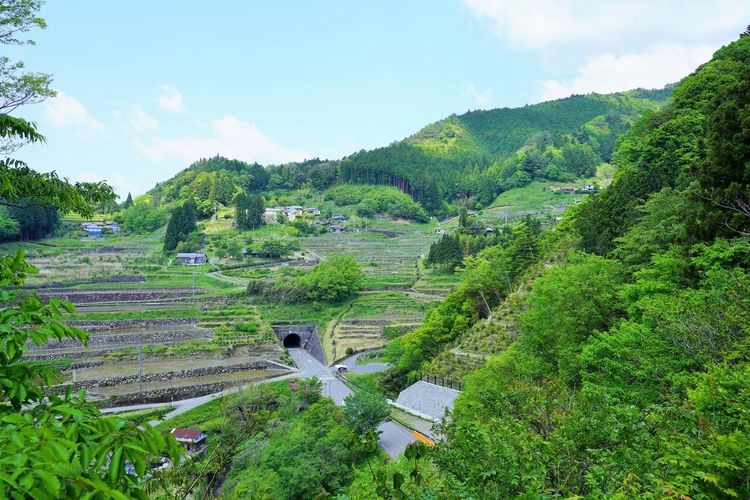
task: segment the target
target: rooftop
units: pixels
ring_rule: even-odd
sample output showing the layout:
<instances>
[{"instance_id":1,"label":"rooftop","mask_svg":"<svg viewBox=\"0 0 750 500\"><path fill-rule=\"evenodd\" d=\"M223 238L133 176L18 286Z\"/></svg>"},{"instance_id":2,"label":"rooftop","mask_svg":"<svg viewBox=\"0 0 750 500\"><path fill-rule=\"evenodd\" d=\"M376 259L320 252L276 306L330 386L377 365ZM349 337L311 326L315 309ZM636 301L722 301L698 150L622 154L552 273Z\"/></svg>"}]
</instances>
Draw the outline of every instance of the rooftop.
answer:
<instances>
[{"instance_id":1,"label":"rooftop","mask_svg":"<svg viewBox=\"0 0 750 500\"><path fill-rule=\"evenodd\" d=\"M171 434L177 439L184 439L196 441L204 434L200 429L180 428L173 428Z\"/></svg>"}]
</instances>

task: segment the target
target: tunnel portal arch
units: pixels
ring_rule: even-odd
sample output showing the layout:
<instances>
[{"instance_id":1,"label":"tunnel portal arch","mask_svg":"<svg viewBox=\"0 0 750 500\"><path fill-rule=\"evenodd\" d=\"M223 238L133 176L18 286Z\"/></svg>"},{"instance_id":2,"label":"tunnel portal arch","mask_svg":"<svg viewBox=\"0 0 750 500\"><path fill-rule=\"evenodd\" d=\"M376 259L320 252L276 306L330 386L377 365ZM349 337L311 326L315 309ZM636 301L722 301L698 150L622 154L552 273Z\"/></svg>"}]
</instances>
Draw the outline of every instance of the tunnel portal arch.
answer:
<instances>
[{"instance_id":1,"label":"tunnel portal arch","mask_svg":"<svg viewBox=\"0 0 750 500\"><path fill-rule=\"evenodd\" d=\"M294 333L290 333L284 337L283 342L283 346L286 348L301 348L301 340L299 335Z\"/></svg>"},{"instance_id":2,"label":"tunnel portal arch","mask_svg":"<svg viewBox=\"0 0 750 500\"><path fill-rule=\"evenodd\" d=\"M284 348L302 348L309 352L319 361L325 365L327 362L326 357L321 344L316 325L292 324L275 324L271 326Z\"/></svg>"}]
</instances>

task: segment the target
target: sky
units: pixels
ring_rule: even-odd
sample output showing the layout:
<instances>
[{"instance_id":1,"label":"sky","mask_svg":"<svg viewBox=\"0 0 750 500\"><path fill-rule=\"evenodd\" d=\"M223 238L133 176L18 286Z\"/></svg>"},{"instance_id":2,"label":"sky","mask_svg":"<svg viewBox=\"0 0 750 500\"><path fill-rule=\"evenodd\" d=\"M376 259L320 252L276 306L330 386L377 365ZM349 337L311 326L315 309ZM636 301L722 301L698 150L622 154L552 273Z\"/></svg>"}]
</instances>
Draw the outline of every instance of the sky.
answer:
<instances>
[{"instance_id":1,"label":"sky","mask_svg":"<svg viewBox=\"0 0 750 500\"><path fill-rule=\"evenodd\" d=\"M14 154L38 171L55 171L72 181L108 181L121 196L141 194L202 158L219 155L267 165L316 157L333 159L397 141L448 115L478 109L521 106L575 94L661 87L678 80L709 59L714 51L738 37L750 20L750 3L746 0L447 0L233 1L163 0L116 2L73 0L51 0L40 10L49 27L28 33L37 45L3 48L8 58L25 61L27 70L53 74L57 97L18 109L14 114L34 121L48 141L24 147Z\"/></svg>"}]
</instances>

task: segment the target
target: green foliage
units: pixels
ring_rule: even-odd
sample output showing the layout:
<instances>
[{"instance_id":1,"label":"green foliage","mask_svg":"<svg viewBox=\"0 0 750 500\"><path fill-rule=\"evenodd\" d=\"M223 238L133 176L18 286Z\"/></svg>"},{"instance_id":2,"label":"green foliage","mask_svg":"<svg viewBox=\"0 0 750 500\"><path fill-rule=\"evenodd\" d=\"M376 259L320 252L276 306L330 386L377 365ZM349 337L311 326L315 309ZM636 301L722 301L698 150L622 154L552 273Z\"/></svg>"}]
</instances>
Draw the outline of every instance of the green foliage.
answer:
<instances>
[{"instance_id":1,"label":"green foliage","mask_svg":"<svg viewBox=\"0 0 750 500\"><path fill-rule=\"evenodd\" d=\"M28 198L17 200L14 206L9 207L8 212L10 217L18 223L18 233L21 240L33 240L48 236L59 226L59 215L57 209L50 207L43 207L35 200Z\"/></svg>"},{"instance_id":2,"label":"green foliage","mask_svg":"<svg viewBox=\"0 0 750 500\"><path fill-rule=\"evenodd\" d=\"M578 373L577 356L582 346L593 332L607 330L617 319L620 314L618 290L622 283L622 272L619 263L591 255L573 255L569 263L553 267L535 282L527 300L529 308L521 315L523 334L520 345L535 353L546 368L545 375L558 377L566 381L573 381Z\"/></svg>"},{"instance_id":3,"label":"green foliage","mask_svg":"<svg viewBox=\"0 0 750 500\"><path fill-rule=\"evenodd\" d=\"M371 218L377 214L386 214L392 217L408 219L417 222L427 222L428 218L423 208L418 205L413 199L396 188L380 186L363 186L341 184L325 192L325 199L334 201L339 206L354 205L358 215Z\"/></svg>"},{"instance_id":4,"label":"green foliage","mask_svg":"<svg viewBox=\"0 0 750 500\"><path fill-rule=\"evenodd\" d=\"M123 203L121 207L123 210L127 210L128 208L132 207L134 203L133 202L132 196L130 192L129 191L126 199Z\"/></svg>"},{"instance_id":5,"label":"green foliage","mask_svg":"<svg viewBox=\"0 0 750 500\"><path fill-rule=\"evenodd\" d=\"M454 115L426 127L409 138L386 147L357 153L342 160L340 164L340 177L343 182L394 186L417 199L428 212L441 212L443 200L465 198L486 206L502 191L526 184L536 178L569 180L577 176L591 175L598 164L609 161L617 137L625 131L633 120L646 110L658 108L649 93L577 96L520 108L470 112L460 116Z\"/></svg>"},{"instance_id":6,"label":"green foliage","mask_svg":"<svg viewBox=\"0 0 750 500\"><path fill-rule=\"evenodd\" d=\"M235 221L237 228L241 230L254 229L262 224L264 211L263 201L259 194L252 194L248 195L240 192L234 200L235 206Z\"/></svg>"},{"instance_id":7,"label":"green foliage","mask_svg":"<svg viewBox=\"0 0 750 500\"><path fill-rule=\"evenodd\" d=\"M223 489L223 494L230 498L266 497L273 498L312 498L318 496L328 496L340 491L351 481L352 463L358 460L358 449L356 437L348 427L341 410L329 399L321 399L297 415L288 414L284 420L274 422L275 427L268 427L269 434L267 438L260 437L247 439L239 449Z\"/></svg>"},{"instance_id":8,"label":"green foliage","mask_svg":"<svg viewBox=\"0 0 750 500\"><path fill-rule=\"evenodd\" d=\"M672 103L664 111L646 116L623 137L612 157L621 167L612 185L574 211L571 225L580 233L585 251L610 254L611 259L567 251L562 262L554 246L543 245L547 267L541 275L524 284L520 332L507 348L466 379L464 391L456 403L452 421L440 429L447 438L439 443L434 459L449 481L460 481L473 497L559 496L563 497L742 498L750 494L750 430L747 417L750 407L747 388L750 322L750 240L743 234L747 216L739 209L748 192L745 121L750 40L746 37L718 51L713 60L677 85Z\"/></svg>"},{"instance_id":9,"label":"green foliage","mask_svg":"<svg viewBox=\"0 0 750 500\"><path fill-rule=\"evenodd\" d=\"M666 188L685 188L694 178L699 183L694 187L697 197L703 201L684 214L695 238L705 238L734 231L742 232L747 223L748 214L742 208L750 196L742 187L748 183L747 161L750 156L746 147L749 132L745 124L747 111L748 62L750 58L750 43L745 37L718 51L712 60L674 87L674 101L658 113L647 113L621 140L613 159L619 168L611 188L589 198L576 209L575 228L583 237L584 249L604 255L613 249L614 241L639 220L639 208L651 194Z\"/></svg>"},{"instance_id":10,"label":"green foliage","mask_svg":"<svg viewBox=\"0 0 750 500\"><path fill-rule=\"evenodd\" d=\"M308 273L300 278L299 282L308 289L308 297L312 300L319 300L329 302L339 302L361 288L364 276L357 263L353 257L346 255L331 255Z\"/></svg>"},{"instance_id":11,"label":"green foliage","mask_svg":"<svg viewBox=\"0 0 750 500\"><path fill-rule=\"evenodd\" d=\"M149 233L161 227L167 222L169 215L167 211L163 209L152 208L150 204L144 201L140 201L124 211L122 217L122 229L126 231L138 234L142 234Z\"/></svg>"},{"instance_id":12,"label":"green foliage","mask_svg":"<svg viewBox=\"0 0 750 500\"><path fill-rule=\"evenodd\" d=\"M264 190L268 186L269 174L263 167L257 164L249 164L239 160L230 160L220 156L199 160L169 180L156 186L149 193L159 199L161 204L166 204L180 200L184 201L193 200L198 208L202 207L201 216L207 216L213 212L214 204L218 203L228 207L237 192L254 193Z\"/></svg>"},{"instance_id":13,"label":"green foliage","mask_svg":"<svg viewBox=\"0 0 750 500\"><path fill-rule=\"evenodd\" d=\"M343 413L356 432L362 436L370 432L376 432L378 426L390 416L390 407L384 396L367 392L361 391L347 396L344 401Z\"/></svg>"},{"instance_id":14,"label":"green foliage","mask_svg":"<svg viewBox=\"0 0 750 500\"><path fill-rule=\"evenodd\" d=\"M0 241L6 241L18 239L20 232L20 226L17 220L10 217L10 215L5 207L0 207Z\"/></svg>"},{"instance_id":15,"label":"green foliage","mask_svg":"<svg viewBox=\"0 0 750 500\"><path fill-rule=\"evenodd\" d=\"M189 199L185 204L175 209L172 214L166 229L163 247L165 251L175 250L179 243L186 241L191 233L195 231L197 215L195 204Z\"/></svg>"}]
</instances>

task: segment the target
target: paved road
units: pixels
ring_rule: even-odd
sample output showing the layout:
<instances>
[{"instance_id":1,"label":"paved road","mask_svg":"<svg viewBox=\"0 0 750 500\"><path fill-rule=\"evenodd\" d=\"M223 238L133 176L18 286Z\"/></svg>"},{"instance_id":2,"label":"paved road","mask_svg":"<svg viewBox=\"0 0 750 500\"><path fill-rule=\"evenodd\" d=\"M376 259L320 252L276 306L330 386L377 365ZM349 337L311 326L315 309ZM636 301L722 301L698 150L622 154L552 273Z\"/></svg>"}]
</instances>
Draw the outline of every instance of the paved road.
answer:
<instances>
[{"instance_id":1,"label":"paved road","mask_svg":"<svg viewBox=\"0 0 750 500\"><path fill-rule=\"evenodd\" d=\"M324 395L331 397L337 404L341 405L345 397L352 393L348 386L335 377L331 369L323 365L304 349L287 349L299 370L299 375L304 378L316 376L322 380L324 385ZM411 432L393 421L381 423L378 429L382 431L379 437L379 444L392 458L396 458L405 448L408 444L417 440Z\"/></svg>"},{"instance_id":2,"label":"paved road","mask_svg":"<svg viewBox=\"0 0 750 500\"><path fill-rule=\"evenodd\" d=\"M346 365L349 373L369 373L383 371L390 367L390 363L375 362L362 365L357 365L357 360L363 355L368 351L366 351L354 354L336 363Z\"/></svg>"},{"instance_id":3,"label":"paved road","mask_svg":"<svg viewBox=\"0 0 750 500\"><path fill-rule=\"evenodd\" d=\"M101 413L110 413L141 410L167 406L172 406L175 408L165 415L163 419L166 420L203 404L215 398L233 393L241 390L246 387L261 383L268 383L295 377L300 376L296 371L291 373L272 378L264 379L254 383L243 386L231 387L219 392L193 398L163 403L146 403L142 404L101 409ZM153 421L149 424L156 425L160 421Z\"/></svg>"}]
</instances>

